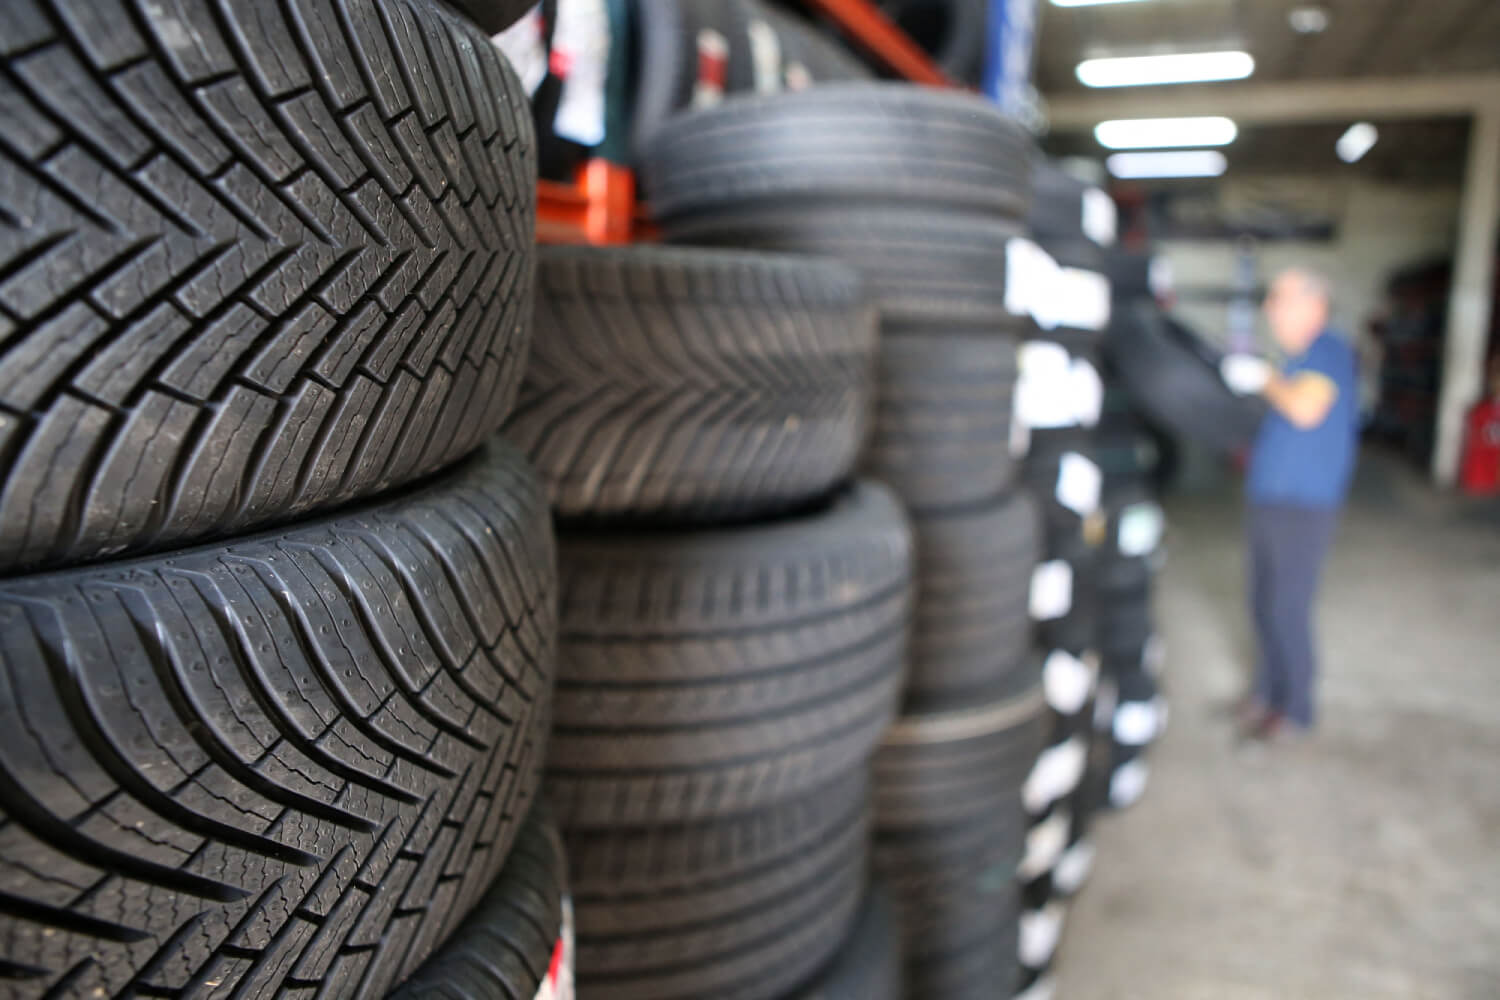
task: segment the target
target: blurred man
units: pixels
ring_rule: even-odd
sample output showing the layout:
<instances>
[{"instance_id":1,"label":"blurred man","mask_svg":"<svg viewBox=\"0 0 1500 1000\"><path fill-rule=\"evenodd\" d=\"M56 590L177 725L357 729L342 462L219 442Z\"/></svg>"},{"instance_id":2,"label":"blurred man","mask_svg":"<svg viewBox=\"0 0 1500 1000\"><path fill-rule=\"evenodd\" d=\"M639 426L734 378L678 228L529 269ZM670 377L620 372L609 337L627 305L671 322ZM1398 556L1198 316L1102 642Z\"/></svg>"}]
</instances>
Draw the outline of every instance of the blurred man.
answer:
<instances>
[{"instance_id":1,"label":"blurred man","mask_svg":"<svg viewBox=\"0 0 1500 1000\"><path fill-rule=\"evenodd\" d=\"M1355 465L1358 419L1357 364L1350 343L1329 328L1330 298L1327 280L1307 270L1290 270L1279 275L1271 285L1264 307L1272 335L1289 360L1280 372L1258 357L1230 355L1220 369L1226 384L1239 394L1261 393L1271 406L1250 458L1247 488L1251 610L1260 649L1254 688L1243 706L1242 720L1249 738L1268 740L1303 733L1313 725L1315 661L1312 614L1319 579Z\"/></svg>"}]
</instances>

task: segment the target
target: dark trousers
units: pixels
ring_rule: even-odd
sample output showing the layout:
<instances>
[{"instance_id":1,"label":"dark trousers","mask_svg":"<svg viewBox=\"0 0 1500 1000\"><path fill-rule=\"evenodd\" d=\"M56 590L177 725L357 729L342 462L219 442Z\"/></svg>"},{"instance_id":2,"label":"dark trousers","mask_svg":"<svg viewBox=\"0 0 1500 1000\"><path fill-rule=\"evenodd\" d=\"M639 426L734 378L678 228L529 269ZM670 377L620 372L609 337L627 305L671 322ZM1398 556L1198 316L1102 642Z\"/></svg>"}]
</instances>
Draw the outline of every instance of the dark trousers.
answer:
<instances>
[{"instance_id":1,"label":"dark trousers","mask_svg":"<svg viewBox=\"0 0 1500 1000\"><path fill-rule=\"evenodd\" d=\"M1313 696L1315 657L1312 623L1313 607L1325 558L1333 540L1338 515L1336 510L1301 507L1251 504L1248 519L1251 611L1260 649L1254 691L1260 702L1298 724L1311 727L1315 718Z\"/></svg>"}]
</instances>

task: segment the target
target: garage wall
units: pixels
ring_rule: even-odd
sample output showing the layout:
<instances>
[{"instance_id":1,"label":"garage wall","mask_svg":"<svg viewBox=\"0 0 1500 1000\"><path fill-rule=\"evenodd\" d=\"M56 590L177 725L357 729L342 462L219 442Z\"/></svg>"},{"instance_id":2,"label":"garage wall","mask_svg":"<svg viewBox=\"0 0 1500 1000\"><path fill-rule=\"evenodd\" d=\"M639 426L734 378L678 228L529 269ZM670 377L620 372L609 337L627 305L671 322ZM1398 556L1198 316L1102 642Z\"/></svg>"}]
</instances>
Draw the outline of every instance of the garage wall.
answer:
<instances>
[{"instance_id":1,"label":"garage wall","mask_svg":"<svg viewBox=\"0 0 1500 1000\"><path fill-rule=\"evenodd\" d=\"M1262 242L1257 248L1259 277L1263 284L1282 268L1299 264L1312 266L1327 274L1334 287L1336 321L1350 333L1363 333L1370 316L1383 305L1385 282L1392 271L1418 261L1451 254L1455 238L1459 193L1456 187L1427 188L1376 182L1355 177L1344 180L1298 178L1285 179L1301 188L1319 184L1330 185L1326 200L1339 206L1339 230L1333 242ZM1225 289L1233 286L1235 246L1227 241L1196 241L1162 241L1157 248L1171 261L1177 290L1186 299L1193 289ZM1221 342L1225 335L1227 304L1183 302L1173 312L1208 338Z\"/></svg>"}]
</instances>

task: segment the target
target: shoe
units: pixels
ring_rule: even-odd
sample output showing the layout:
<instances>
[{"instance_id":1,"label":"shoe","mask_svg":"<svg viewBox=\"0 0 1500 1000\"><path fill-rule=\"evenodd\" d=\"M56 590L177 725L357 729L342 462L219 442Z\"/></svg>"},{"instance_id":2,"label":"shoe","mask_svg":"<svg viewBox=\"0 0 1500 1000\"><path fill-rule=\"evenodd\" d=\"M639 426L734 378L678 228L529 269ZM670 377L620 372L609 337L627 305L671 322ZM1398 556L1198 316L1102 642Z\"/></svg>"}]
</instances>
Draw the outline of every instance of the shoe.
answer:
<instances>
[{"instance_id":1,"label":"shoe","mask_svg":"<svg viewBox=\"0 0 1500 1000\"><path fill-rule=\"evenodd\" d=\"M1245 735L1260 726L1271 713L1269 707L1254 695L1248 694L1224 704L1222 708L1223 715L1234 723L1238 731Z\"/></svg>"},{"instance_id":2,"label":"shoe","mask_svg":"<svg viewBox=\"0 0 1500 1000\"><path fill-rule=\"evenodd\" d=\"M1310 737L1310 729L1292 721L1279 712L1269 712L1254 726L1247 729L1243 737L1248 741L1269 746L1300 745Z\"/></svg>"}]
</instances>

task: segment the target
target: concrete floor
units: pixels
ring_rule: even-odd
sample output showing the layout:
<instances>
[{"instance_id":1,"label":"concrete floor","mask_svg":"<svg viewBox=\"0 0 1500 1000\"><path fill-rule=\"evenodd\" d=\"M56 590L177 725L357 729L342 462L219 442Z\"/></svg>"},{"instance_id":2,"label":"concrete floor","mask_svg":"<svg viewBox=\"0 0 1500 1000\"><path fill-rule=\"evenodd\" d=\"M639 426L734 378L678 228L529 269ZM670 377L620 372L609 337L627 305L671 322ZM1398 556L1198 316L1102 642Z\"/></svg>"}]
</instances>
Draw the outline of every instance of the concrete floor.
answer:
<instances>
[{"instance_id":1,"label":"concrete floor","mask_svg":"<svg viewBox=\"0 0 1500 1000\"><path fill-rule=\"evenodd\" d=\"M1441 501L1390 462L1366 461L1330 567L1321 612L1323 724L1310 744L1252 755L1235 749L1219 705L1238 691L1251 648L1243 608L1238 506L1233 498L1196 498L1171 505L1170 562L1159 587L1158 612L1167 641L1171 724L1151 756L1151 782L1141 803L1096 825L1099 850L1092 879L1074 905L1059 961L1057 1000L1381 1000L1385 998L1500 999L1500 519Z\"/></svg>"}]
</instances>

